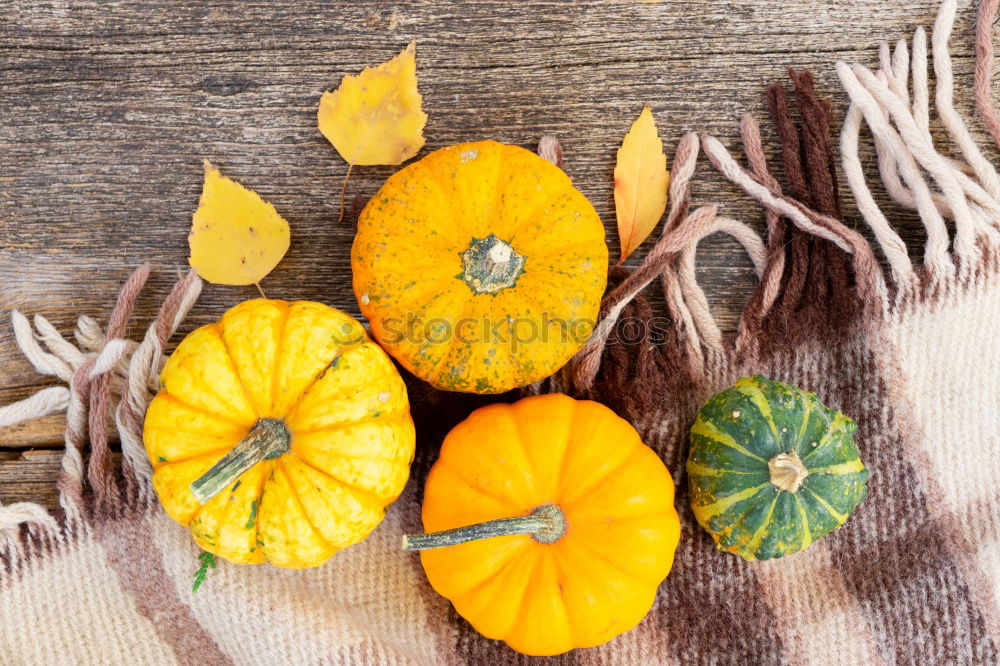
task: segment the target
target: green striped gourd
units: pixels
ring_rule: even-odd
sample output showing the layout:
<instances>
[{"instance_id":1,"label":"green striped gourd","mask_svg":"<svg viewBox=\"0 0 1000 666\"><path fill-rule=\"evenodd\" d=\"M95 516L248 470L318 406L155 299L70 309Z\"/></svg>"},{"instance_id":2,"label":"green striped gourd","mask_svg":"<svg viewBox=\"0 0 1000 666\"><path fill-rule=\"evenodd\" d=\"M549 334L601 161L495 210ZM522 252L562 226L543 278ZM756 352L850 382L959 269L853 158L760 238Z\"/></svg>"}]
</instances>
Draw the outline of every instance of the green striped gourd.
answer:
<instances>
[{"instance_id":1,"label":"green striped gourd","mask_svg":"<svg viewBox=\"0 0 1000 666\"><path fill-rule=\"evenodd\" d=\"M691 431L687 469L692 507L698 522L711 534L720 550L736 553L747 560L770 559L804 550L814 541L843 524L865 496L869 473L863 464L853 438L858 426L847 416L822 404L813 393L759 376L741 379L732 387L710 398L699 412Z\"/></svg>"}]
</instances>

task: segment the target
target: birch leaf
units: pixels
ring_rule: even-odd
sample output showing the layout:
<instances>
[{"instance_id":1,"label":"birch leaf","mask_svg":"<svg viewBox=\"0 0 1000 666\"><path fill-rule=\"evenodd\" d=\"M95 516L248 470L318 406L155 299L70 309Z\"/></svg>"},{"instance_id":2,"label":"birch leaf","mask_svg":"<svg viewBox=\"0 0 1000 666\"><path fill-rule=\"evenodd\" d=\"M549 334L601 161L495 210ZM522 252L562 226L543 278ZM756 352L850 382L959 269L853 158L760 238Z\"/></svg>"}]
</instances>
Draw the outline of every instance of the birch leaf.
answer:
<instances>
[{"instance_id":1,"label":"birch leaf","mask_svg":"<svg viewBox=\"0 0 1000 666\"><path fill-rule=\"evenodd\" d=\"M319 129L349 165L397 165L414 156L424 144L423 129L428 118L422 109L422 99L417 87L415 52L415 42L411 42L398 56L376 67L367 67L359 75L345 75L339 87L334 91L324 93L320 101L318 116Z\"/></svg>"},{"instance_id":2,"label":"birch leaf","mask_svg":"<svg viewBox=\"0 0 1000 666\"><path fill-rule=\"evenodd\" d=\"M665 211L669 178L666 166L666 158L650 108L647 104L624 138L617 155L617 161L614 173L614 196L621 251L620 264L646 239L656 226Z\"/></svg>"},{"instance_id":3,"label":"birch leaf","mask_svg":"<svg viewBox=\"0 0 1000 666\"><path fill-rule=\"evenodd\" d=\"M189 263L203 279L213 283L231 285L258 284L280 261L288 250L290 239L289 225L277 212L274 206L262 199L259 195L236 182L221 175L218 169L205 161L205 179L198 209L194 213L191 231L188 238L190 250Z\"/></svg>"}]
</instances>

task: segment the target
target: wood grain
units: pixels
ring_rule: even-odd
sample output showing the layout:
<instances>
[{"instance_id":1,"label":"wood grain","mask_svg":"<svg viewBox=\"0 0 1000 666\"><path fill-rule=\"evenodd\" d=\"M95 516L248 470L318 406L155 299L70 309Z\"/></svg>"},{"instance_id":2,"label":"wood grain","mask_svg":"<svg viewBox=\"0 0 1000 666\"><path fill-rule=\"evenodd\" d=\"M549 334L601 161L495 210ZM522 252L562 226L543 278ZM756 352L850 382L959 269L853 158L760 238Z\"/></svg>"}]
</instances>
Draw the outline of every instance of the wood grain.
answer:
<instances>
[{"instance_id":1,"label":"wood grain","mask_svg":"<svg viewBox=\"0 0 1000 666\"><path fill-rule=\"evenodd\" d=\"M441 0L329 2L290 0L229 3L210 0L134 1L5 0L0 13L0 328L0 404L20 399L46 384L16 352L6 314L11 308L45 315L67 334L83 312L104 321L121 282L139 262L152 262L154 273L138 305L131 335L138 335L173 281L186 267L188 226L200 192L203 157L267 198L292 223L290 254L263 285L270 296L321 300L359 315L350 284L351 225L337 224L339 184L347 168L316 129L318 97L344 74L387 59L416 38L420 84L428 114L426 151L463 140L491 138L532 147L543 132L562 139L568 172L608 225L612 257L617 254L611 178L617 144L645 102L652 106L669 153L685 130L710 131L735 150L741 112L765 119L763 89L789 67L813 69L840 122L846 104L832 67L839 58L875 65L878 41L908 36L916 25L932 26L938 0L690 0L686 2ZM62 434L61 416L0 431L0 502L31 498L53 504L56 455L12 453L13 448L57 446ZM749 263L735 242L713 236L699 251L699 276L722 329L731 331L754 282ZM762 228L763 215L755 205L702 164L695 188L695 202L720 202L724 213ZM971 119L972 11L964 0L953 38L958 107ZM209 286L181 333L187 332L256 292L250 289ZM348 195L371 196L392 168L360 168L353 173ZM888 204L884 206L917 257L923 232L914 217ZM853 207L847 207L846 222L866 233ZM766 148L774 159L778 145L767 129ZM976 137L987 136L973 119Z\"/></svg>"},{"instance_id":2,"label":"wood grain","mask_svg":"<svg viewBox=\"0 0 1000 666\"><path fill-rule=\"evenodd\" d=\"M54 486L60 470L62 453L54 450L39 450L22 452L0 451L0 504L9 504L22 501L38 502L51 511L58 507L58 494Z\"/></svg>"}]
</instances>

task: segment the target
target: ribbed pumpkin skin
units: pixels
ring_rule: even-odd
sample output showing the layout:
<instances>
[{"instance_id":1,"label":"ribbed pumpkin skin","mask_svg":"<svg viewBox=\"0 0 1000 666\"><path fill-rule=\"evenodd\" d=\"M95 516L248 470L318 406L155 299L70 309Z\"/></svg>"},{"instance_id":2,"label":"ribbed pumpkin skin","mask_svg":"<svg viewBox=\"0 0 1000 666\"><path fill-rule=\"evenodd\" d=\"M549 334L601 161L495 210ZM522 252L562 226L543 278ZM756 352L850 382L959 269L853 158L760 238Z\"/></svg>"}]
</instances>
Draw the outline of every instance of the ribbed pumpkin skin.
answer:
<instances>
[{"instance_id":1,"label":"ribbed pumpkin skin","mask_svg":"<svg viewBox=\"0 0 1000 666\"><path fill-rule=\"evenodd\" d=\"M783 383L757 376L738 380L735 386L712 397L701 409L691 430L687 475L692 508L699 523L711 534L720 550L736 553L747 560L770 559L801 551L814 541L843 524L865 496L868 474L852 437L858 428L852 419L821 404L815 395ZM796 452L809 474L795 493L779 489L771 482L768 462L780 453Z\"/></svg>"},{"instance_id":2,"label":"ribbed pumpkin skin","mask_svg":"<svg viewBox=\"0 0 1000 666\"><path fill-rule=\"evenodd\" d=\"M550 394L478 409L449 433L427 480L422 514L425 531L445 530L498 518L525 515L541 505L554 504L563 509L569 530L555 543L543 544L526 535L496 537L421 553L422 564L435 591L451 600L457 611L485 636L506 641L514 649L530 655L550 655L601 644L634 627L650 609L658 587L671 569L681 527L673 504L674 486L667 468L628 423L599 403Z\"/></svg>"},{"instance_id":3,"label":"ribbed pumpkin skin","mask_svg":"<svg viewBox=\"0 0 1000 666\"><path fill-rule=\"evenodd\" d=\"M187 336L169 358L161 375L161 389L148 408L144 428L145 448L154 469L153 486L168 516L189 527L199 547L236 563L270 563L280 567L299 568L319 565L340 549L362 540L383 518L385 508L398 496L407 480L414 449L414 432L404 385L394 365L351 316L319 303L256 299L231 308L218 322L201 327ZM188 487L242 440L258 418L282 418L291 434L291 450L277 458L258 462L234 483L201 506Z\"/></svg>"},{"instance_id":4,"label":"ribbed pumpkin skin","mask_svg":"<svg viewBox=\"0 0 1000 666\"><path fill-rule=\"evenodd\" d=\"M352 252L353 284L362 311L379 343L411 372L440 389L495 394L528 384L551 374L568 361L589 335L605 288L608 259L603 226L592 205L575 189L563 170L523 148L483 140L439 149L391 176L361 213ZM463 255L473 243L493 235L525 257L523 270L513 285L492 293L477 293L464 278ZM570 336L562 333L560 321L579 323ZM417 323L414 334L400 335L409 320ZM508 343L513 326L522 342Z\"/></svg>"}]
</instances>

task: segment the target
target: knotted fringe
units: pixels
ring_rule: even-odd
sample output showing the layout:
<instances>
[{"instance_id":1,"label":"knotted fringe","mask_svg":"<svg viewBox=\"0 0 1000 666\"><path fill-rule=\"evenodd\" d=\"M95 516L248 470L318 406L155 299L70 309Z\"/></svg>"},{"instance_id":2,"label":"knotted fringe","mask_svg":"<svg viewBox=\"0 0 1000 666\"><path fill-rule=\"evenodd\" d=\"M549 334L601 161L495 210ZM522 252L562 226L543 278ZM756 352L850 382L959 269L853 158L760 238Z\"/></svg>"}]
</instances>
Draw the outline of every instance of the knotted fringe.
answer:
<instances>
[{"instance_id":1,"label":"knotted fringe","mask_svg":"<svg viewBox=\"0 0 1000 666\"><path fill-rule=\"evenodd\" d=\"M851 320L857 308L854 300L849 298L851 277L848 257L830 242L794 229L774 235L769 229L768 239L776 255L782 253L785 242L790 243L790 254L785 284L774 297L781 296L775 317L766 320L769 308L762 313L756 326L744 326L741 332L744 336L767 325L772 337L787 336L795 331L775 330L774 321L784 324L794 313L797 319L807 322L819 333L836 331L836 323ZM801 139L791 118L789 102L781 85L773 82L766 92L772 119L781 141L785 175L793 196L804 204L820 213L839 219L841 214L834 153L830 136L830 107L817 97L811 73L790 71L802 120L802 135ZM775 179L767 174L767 166L759 147L759 130L751 117L745 116L741 127L747 159L755 176L763 178L772 192L779 193L780 187ZM769 228L773 217L783 225L782 218L768 208Z\"/></svg>"},{"instance_id":2,"label":"knotted fringe","mask_svg":"<svg viewBox=\"0 0 1000 666\"><path fill-rule=\"evenodd\" d=\"M124 283L104 332L92 318L80 316L75 333L77 346L65 339L48 320L41 316L34 317L34 331L25 316L16 310L10 314L18 347L38 373L56 377L68 386L48 387L21 401L0 408L0 427L66 410L67 423L62 468L58 484L67 530L86 529L86 519L96 511L105 516L120 513L132 499L151 500L151 469L142 444L142 424L146 407L156 389L166 344L201 293L202 282L193 270L177 283L163 303L156 318L140 343L123 338L135 302L150 273L148 265L141 265ZM32 540L64 541L58 521L37 503L19 503L0 507L0 555L17 551ZM113 414L122 444L124 489L119 487L110 454L106 421ZM84 473L96 500L89 508L84 502ZM90 459L85 471L83 458L89 436ZM27 527L27 539L23 539L22 525Z\"/></svg>"},{"instance_id":3,"label":"knotted fringe","mask_svg":"<svg viewBox=\"0 0 1000 666\"><path fill-rule=\"evenodd\" d=\"M563 154L561 145L557 138L551 135L544 135L540 138L537 150L537 154L544 159L551 162L557 166L561 167L563 160Z\"/></svg>"},{"instance_id":4,"label":"knotted fringe","mask_svg":"<svg viewBox=\"0 0 1000 666\"><path fill-rule=\"evenodd\" d=\"M977 58L976 62L974 91L977 108L983 121L997 146L1000 147L1000 118L993 104L991 94L991 87L993 71L994 49L992 42L992 28L995 21L1000 0L981 0L976 28L976 48Z\"/></svg>"},{"instance_id":5,"label":"knotted fringe","mask_svg":"<svg viewBox=\"0 0 1000 666\"><path fill-rule=\"evenodd\" d=\"M999 259L1000 237L1000 177L976 145L953 103L954 84L948 42L957 10L957 0L944 0L931 35L931 50L937 83L934 100L936 112L963 159L955 160L938 152L931 137L926 35L918 28L910 49L902 39L893 51L883 43L876 73L860 65L836 64L837 72L851 100L840 135L842 163L849 188L884 257L889 273L886 277L868 241L842 223L828 105L816 96L811 73L790 71L802 123L796 130L784 89L777 83L768 88L768 105L780 140L788 193L768 171L756 120L746 115L740 125L748 169L743 168L715 137L701 135L700 146L714 167L765 207L767 244L745 224L720 216L717 205L704 205L689 213L690 184L699 150L699 137L691 133L682 138L675 153L670 190L671 207L660 238L634 272L615 267L593 336L549 388L611 400L626 395L627 408L649 410L672 381L697 384L711 366L721 363L731 351L736 359L767 353L769 341L781 339L784 345L802 335L835 335L845 325L874 331L883 318L893 316L924 296L968 285ZM743 312L734 338L721 335L694 275L694 256L699 240L720 230L735 237L748 252L760 281ZM862 119L871 128L882 181L893 200L917 212L927 232L923 267L913 268L907 248L873 198L864 176L858 151ZM993 51L991 30L1000 0L983 0L977 27L976 103L985 124L1000 147L1000 119L990 99ZM611 338L622 316L642 319L650 310L640 293L659 276L673 325L663 343L646 336L637 347Z\"/></svg>"},{"instance_id":6,"label":"knotted fringe","mask_svg":"<svg viewBox=\"0 0 1000 666\"><path fill-rule=\"evenodd\" d=\"M927 77L927 45L924 31L918 28L912 40L912 55L908 54L906 41L900 40L893 53L884 43L880 51L880 69L874 73L859 65L836 64L838 74L851 99L841 138L845 174L863 216L882 248L903 300L924 284L937 288L954 277L965 282L983 259L983 249L1000 241L998 209L1000 202L1000 180L995 169L981 153L953 104L953 75L947 43L955 20L957 0L944 0L930 38L936 81L935 107L943 126L965 159L959 162L937 152L929 130L929 95ZM880 174L888 193L898 204L916 211L928 232L924 252L924 271L915 272L901 240L874 201L862 175L857 146L860 122L863 117L874 136ZM992 49L982 49L985 27L981 13L978 30L977 97L986 125L990 125L989 85L978 73L991 71ZM954 223L954 238L950 240L946 217ZM906 86L912 71L912 100Z\"/></svg>"},{"instance_id":7,"label":"knotted fringe","mask_svg":"<svg viewBox=\"0 0 1000 666\"><path fill-rule=\"evenodd\" d=\"M713 166L766 206L769 241L765 244L747 225L718 215L718 207L709 204L688 213L691 180L699 150L699 137L692 133L682 138L675 155L671 183L671 207L661 237L640 266L612 290L603 303L601 318L593 336L573 364L572 389L585 394L592 392L608 338L626 306L654 279L659 275L677 336L659 351L676 359L671 347L677 346L687 364L681 364L684 383L697 382L706 364L718 361L730 343L742 354L760 342L760 333L768 314L781 325L790 314L810 304L828 304L828 291L845 292L850 286L844 250L852 257L862 302L882 303L885 287L878 272L876 260L862 237L833 218L783 194L767 167L761 145L759 127L748 115L740 125L752 174L743 169L714 137L701 136L700 143ZM719 230L730 234L744 246L761 281L745 309L734 341L725 340L709 311L706 299L694 276L694 254L699 240ZM795 155L795 161L787 160L786 170L801 191L818 192L818 207L836 213L836 185L829 140L809 138L806 164L799 163L799 139L789 119L784 134L787 155ZM814 97L811 75L793 73L807 138L828 132L827 109ZM808 275L824 255L831 255L832 272L825 269L812 279L811 298L804 291ZM783 118L791 118L781 88L771 94L777 100L776 123L781 127ZM786 257L787 232L784 218L805 232L800 243L792 234L792 253ZM630 386L643 386L642 376L650 373L639 358ZM819 280L833 279L833 285L819 290ZM601 387L614 383L611 377L601 377ZM655 400L660 391L654 388L648 398ZM638 355L652 356L644 347ZM678 366L657 360L656 365ZM621 358L623 350L612 352Z\"/></svg>"}]
</instances>

